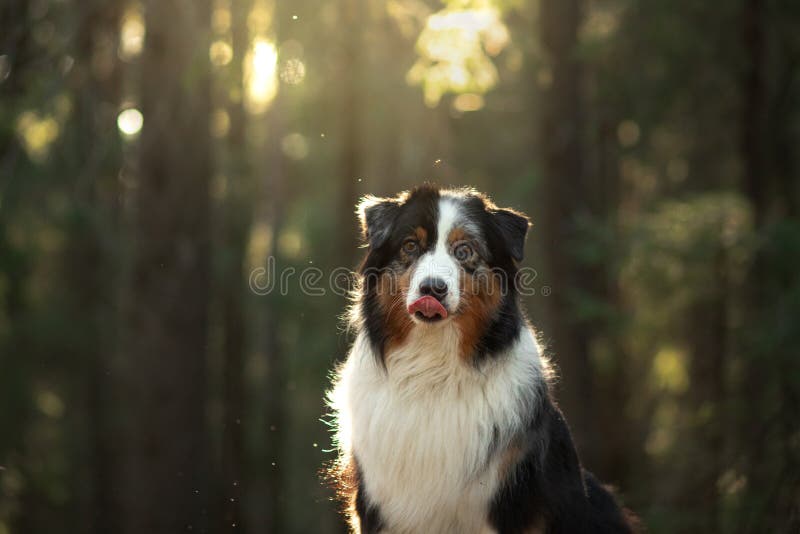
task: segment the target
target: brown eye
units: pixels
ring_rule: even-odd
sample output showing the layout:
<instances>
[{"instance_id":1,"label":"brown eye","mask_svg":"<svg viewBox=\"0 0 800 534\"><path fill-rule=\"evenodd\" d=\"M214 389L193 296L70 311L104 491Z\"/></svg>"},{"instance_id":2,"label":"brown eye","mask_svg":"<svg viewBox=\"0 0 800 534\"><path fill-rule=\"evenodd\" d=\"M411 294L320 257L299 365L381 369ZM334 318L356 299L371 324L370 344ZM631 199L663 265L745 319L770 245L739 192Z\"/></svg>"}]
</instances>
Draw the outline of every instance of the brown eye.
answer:
<instances>
[{"instance_id":1,"label":"brown eye","mask_svg":"<svg viewBox=\"0 0 800 534\"><path fill-rule=\"evenodd\" d=\"M412 239L408 239L403 243L402 248L405 253L410 254L416 253L418 249L418 245L417 241Z\"/></svg>"},{"instance_id":2,"label":"brown eye","mask_svg":"<svg viewBox=\"0 0 800 534\"><path fill-rule=\"evenodd\" d=\"M463 243L456 246L454 250L454 257L459 261L465 261L471 258L473 254L473 250L471 246L465 243Z\"/></svg>"}]
</instances>

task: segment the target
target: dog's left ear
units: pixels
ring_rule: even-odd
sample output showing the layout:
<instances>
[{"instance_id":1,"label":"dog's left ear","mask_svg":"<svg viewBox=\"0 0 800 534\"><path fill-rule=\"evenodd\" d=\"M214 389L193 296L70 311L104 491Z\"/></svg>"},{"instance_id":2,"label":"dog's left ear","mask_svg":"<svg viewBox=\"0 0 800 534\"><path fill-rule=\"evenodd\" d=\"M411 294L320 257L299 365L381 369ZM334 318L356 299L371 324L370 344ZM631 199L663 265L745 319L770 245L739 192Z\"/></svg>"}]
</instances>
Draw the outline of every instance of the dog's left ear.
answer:
<instances>
[{"instance_id":1,"label":"dog's left ear","mask_svg":"<svg viewBox=\"0 0 800 534\"><path fill-rule=\"evenodd\" d=\"M378 248L384 244L391 234L394 221L400 209L400 204L398 200L382 198L369 195L362 198L359 203L356 210L360 223L364 240L373 249Z\"/></svg>"},{"instance_id":2,"label":"dog's left ear","mask_svg":"<svg viewBox=\"0 0 800 534\"><path fill-rule=\"evenodd\" d=\"M532 225L526 215L507 209L492 210L493 219L504 238L509 248L512 257L516 262L521 262L524 256L524 246L528 228Z\"/></svg>"}]
</instances>

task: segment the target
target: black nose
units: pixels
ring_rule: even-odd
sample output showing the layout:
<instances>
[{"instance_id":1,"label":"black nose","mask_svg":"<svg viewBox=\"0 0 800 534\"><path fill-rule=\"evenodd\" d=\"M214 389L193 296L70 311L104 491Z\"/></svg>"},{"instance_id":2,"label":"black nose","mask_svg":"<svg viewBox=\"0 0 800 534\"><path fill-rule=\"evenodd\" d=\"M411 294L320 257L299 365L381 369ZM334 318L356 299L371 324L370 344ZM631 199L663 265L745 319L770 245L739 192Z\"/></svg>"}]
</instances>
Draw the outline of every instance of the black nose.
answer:
<instances>
[{"instance_id":1,"label":"black nose","mask_svg":"<svg viewBox=\"0 0 800 534\"><path fill-rule=\"evenodd\" d=\"M443 280L439 278L425 278L420 285L420 291L422 295L427 295L432 296L441 302L445 297L447 295L448 289L447 283Z\"/></svg>"}]
</instances>

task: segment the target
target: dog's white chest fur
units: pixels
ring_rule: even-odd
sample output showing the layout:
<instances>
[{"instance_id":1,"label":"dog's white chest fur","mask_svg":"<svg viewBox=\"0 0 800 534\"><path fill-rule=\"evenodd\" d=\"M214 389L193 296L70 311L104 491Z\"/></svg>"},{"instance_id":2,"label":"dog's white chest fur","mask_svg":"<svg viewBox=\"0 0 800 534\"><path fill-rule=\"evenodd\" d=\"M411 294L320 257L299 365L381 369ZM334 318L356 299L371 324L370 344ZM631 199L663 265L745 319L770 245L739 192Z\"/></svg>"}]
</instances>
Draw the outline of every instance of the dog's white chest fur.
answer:
<instances>
[{"instance_id":1,"label":"dog's white chest fur","mask_svg":"<svg viewBox=\"0 0 800 534\"><path fill-rule=\"evenodd\" d=\"M386 356L388 371L378 363L365 336L359 336L332 392L332 404L337 414L339 446L345 456L354 455L359 464L367 495L378 508L388 533L424 532L465 533L492 532L486 520L491 500L498 488L502 456L497 454L522 427L542 373L540 356L532 333L525 328L507 354L500 355L479 370L460 360L455 352L458 342L456 330L443 325L435 329L416 329L402 348Z\"/></svg>"}]
</instances>

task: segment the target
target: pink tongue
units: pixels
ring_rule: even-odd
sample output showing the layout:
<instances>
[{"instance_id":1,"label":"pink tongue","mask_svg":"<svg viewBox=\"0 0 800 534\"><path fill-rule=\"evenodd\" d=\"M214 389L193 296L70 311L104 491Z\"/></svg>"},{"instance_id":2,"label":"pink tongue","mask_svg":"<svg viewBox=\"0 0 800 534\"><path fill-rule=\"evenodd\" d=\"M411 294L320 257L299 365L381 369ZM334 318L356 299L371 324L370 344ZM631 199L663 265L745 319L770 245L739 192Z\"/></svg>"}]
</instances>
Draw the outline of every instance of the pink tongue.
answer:
<instances>
[{"instance_id":1,"label":"pink tongue","mask_svg":"<svg viewBox=\"0 0 800 534\"><path fill-rule=\"evenodd\" d=\"M412 314L419 312L427 318L434 318L437 314L443 319L447 317L447 311L437 299L431 296L423 296L409 305L408 312Z\"/></svg>"}]
</instances>

